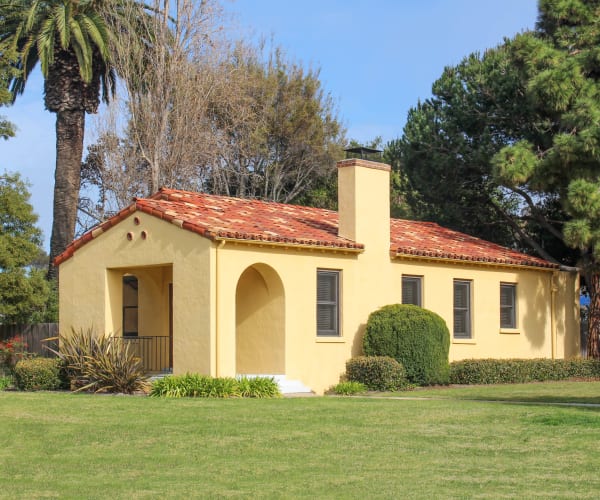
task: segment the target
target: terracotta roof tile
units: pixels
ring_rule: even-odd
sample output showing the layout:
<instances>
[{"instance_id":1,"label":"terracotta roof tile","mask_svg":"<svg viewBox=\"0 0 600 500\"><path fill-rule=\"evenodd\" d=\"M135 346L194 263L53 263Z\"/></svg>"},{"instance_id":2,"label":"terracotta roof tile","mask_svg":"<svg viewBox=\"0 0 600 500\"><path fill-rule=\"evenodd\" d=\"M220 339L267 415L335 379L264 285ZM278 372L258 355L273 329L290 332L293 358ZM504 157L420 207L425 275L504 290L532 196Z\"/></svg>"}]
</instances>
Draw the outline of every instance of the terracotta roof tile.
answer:
<instances>
[{"instance_id":1,"label":"terracotta roof tile","mask_svg":"<svg viewBox=\"0 0 600 500\"><path fill-rule=\"evenodd\" d=\"M528 266L546 268L557 268L557 265L542 259L507 248L466 234L451 230L430 222L426 222L392 219L391 224L391 252L397 256L413 256L504 265Z\"/></svg>"},{"instance_id":2,"label":"terracotta roof tile","mask_svg":"<svg viewBox=\"0 0 600 500\"><path fill-rule=\"evenodd\" d=\"M338 213L328 210L255 200L242 199L182 191L163 188L150 198L139 199L110 219L73 242L55 261L55 266L71 257L76 250L96 236L109 229L137 210L173 223L183 228L213 240L226 239L318 247L341 250L360 251L365 248L363 242L355 242L338 236ZM411 256L497 264L553 268L558 267L549 262L461 233L447 229L433 223L391 219L391 249L392 256Z\"/></svg>"}]
</instances>

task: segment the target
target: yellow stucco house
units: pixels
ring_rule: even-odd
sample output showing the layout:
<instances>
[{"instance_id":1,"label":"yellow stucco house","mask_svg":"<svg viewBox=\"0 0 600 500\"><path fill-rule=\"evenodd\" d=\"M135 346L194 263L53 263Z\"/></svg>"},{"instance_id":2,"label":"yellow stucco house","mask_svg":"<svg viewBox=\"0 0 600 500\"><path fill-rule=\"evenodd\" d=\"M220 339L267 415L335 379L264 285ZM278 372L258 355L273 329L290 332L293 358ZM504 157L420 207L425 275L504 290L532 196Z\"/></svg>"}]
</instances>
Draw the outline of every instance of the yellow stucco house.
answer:
<instances>
[{"instance_id":1,"label":"yellow stucco house","mask_svg":"<svg viewBox=\"0 0 600 500\"><path fill-rule=\"evenodd\" d=\"M56 260L60 274L60 331L93 327L98 331L122 336L135 345L149 370L200 373L220 376L251 374L276 375L284 391L311 390L319 394L338 381L348 358L361 354L362 336L369 313L384 305L403 302L421 305L444 317L451 333L450 359L481 358L571 357L579 354L578 277L546 261L425 222L389 219L389 165L358 159L339 161L339 213L320 209L163 189L148 199L137 199L133 204L72 243Z\"/></svg>"}]
</instances>

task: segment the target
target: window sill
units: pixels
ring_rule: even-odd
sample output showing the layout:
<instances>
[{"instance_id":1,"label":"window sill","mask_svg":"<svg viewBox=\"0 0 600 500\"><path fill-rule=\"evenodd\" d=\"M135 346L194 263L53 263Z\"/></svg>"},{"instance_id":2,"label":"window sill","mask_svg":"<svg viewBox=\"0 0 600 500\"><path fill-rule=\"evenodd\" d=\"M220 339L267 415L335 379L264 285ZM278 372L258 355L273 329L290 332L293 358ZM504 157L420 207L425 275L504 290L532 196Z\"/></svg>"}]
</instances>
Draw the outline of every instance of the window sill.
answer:
<instances>
[{"instance_id":1,"label":"window sill","mask_svg":"<svg viewBox=\"0 0 600 500\"><path fill-rule=\"evenodd\" d=\"M453 344L468 344L472 345L476 344L476 343L475 339L470 338L472 339L453 338L452 341Z\"/></svg>"},{"instance_id":2,"label":"window sill","mask_svg":"<svg viewBox=\"0 0 600 500\"><path fill-rule=\"evenodd\" d=\"M500 328L499 333L502 334L520 334L520 329L514 328Z\"/></svg>"},{"instance_id":3,"label":"window sill","mask_svg":"<svg viewBox=\"0 0 600 500\"><path fill-rule=\"evenodd\" d=\"M340 336L319 336L317 337L316 338L316 342L319 343L345 343L345 338Z\"/></svg>"}]
</instances>

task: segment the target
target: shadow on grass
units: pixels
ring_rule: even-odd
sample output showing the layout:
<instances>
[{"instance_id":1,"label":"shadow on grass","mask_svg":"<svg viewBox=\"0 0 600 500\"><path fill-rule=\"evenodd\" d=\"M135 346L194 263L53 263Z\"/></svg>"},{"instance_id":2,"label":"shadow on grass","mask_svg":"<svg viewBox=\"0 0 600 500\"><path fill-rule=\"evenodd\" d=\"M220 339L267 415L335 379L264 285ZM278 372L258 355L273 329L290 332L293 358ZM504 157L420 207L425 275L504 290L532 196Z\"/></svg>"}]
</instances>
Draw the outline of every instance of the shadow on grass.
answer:
<instances>
[{"instance_id":1,"label":"shadow on grass","mask_svg":"<svg viewBox=\"0 0 600 500\"><path fill-rule=\"evenodd\" d=\"M593 409L598 405L596 409L600 411L600 382L596 381L590 382L554 382L519 384L466 386L457 386L429 388L421 388L414 391L393 394L388 392L385 396L427 399L501 402L515 404L542 404L566 406L571 405L579 405Z\"/></svg>"}]
</instances>

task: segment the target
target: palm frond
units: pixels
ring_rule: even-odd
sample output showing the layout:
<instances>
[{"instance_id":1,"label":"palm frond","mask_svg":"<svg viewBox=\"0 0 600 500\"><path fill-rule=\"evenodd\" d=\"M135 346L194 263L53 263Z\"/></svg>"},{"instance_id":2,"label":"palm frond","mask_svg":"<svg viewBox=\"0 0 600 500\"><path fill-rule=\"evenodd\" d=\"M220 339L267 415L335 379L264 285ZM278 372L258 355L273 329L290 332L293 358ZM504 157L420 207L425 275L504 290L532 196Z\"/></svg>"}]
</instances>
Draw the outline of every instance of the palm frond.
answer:
<instances>
[{"instance_id":1,"label":"palm frond","mask_svg":"<svg viewBox=\"0 0 600 500\"><path fill-rule=\"evenodd\" d=\"M41 64L42 75L43 74L45 78L48 74L49 67L53 64L54 59L55 30L56 26L54 21L52 18L48 18L44 23L37 38L37 48L38 58Z\"/></svg>"},{"instance_id":2,"label":"palm frond","mask_svg":"<svg viewBox=\"0 0 600 500\"><path fill-rule=\"evenodd\" d=\"M53 17L60 38L61 48L66 51L70 43L71 35L70 31L71 11L71 2L64 2L55 8Z\"/></svg>"},{"instance_id":3,"label":"palm frond","mask_svg":"<svg viewBox=\"0 0 600 500\"><path fill-rule=\"evenodd\" d=\"M86 15L81 15L80 23L87 33L89 37L97 48L103 60L107 61L110 57L108 48L109 44L109 36L105 25L101 17L93 13Z\"/></svg>"},{"instance_id":4,"label":"palm frond","mask_svg":"<svg viewBox=\"0 0 600 500\"><path fill-rule=\"evenodd\" d=\"M83 81L87 83L91 82L93 73L92 61L93 51L89 39L81 29L79 16L77 16L71 20L71 31L73 38L71 42L71 46L77 58L80 70L80 74Z\"/></svg>"},{"instance_id":5,"label":"palm frond","mask_svg":"<svg viewBox=\"0 0 600 500\"><path fill-rule=\"evenodd\" d=\"M39 0L34 0L32 3L30 8L26 15L26 19L24 25L24 30L27 34L32 31L35 24L39 22L38 15L38 10L42 2Z\"/></svg>"}]
</instances>

